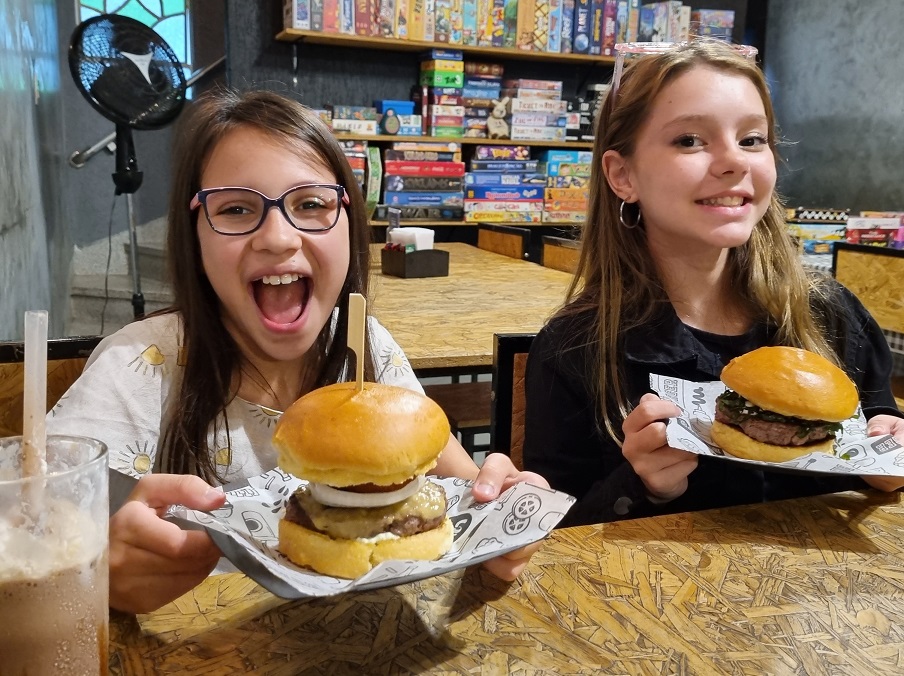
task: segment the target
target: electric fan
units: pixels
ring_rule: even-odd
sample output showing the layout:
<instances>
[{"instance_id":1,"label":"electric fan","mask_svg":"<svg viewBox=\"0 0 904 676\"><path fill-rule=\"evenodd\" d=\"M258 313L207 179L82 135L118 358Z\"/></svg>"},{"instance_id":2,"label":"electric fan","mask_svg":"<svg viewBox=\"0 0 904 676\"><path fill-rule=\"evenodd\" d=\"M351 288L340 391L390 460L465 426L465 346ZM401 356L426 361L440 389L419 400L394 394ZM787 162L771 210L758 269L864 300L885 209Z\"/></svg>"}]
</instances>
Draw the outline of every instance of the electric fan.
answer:
<instances>
[{"instance_id":1,"label":"electric fan","mask_svg":"<svg viewBox=\"0 0 904 676\"><path fill-rule=\"evenodd\" d=\"M117 195L126 194L129 223L130 253L133 287L132 305L136 319L144 315L144 301L141 291L137 257L137 240L132 195L140 187L143 174L138 169L131 129L148 130L164 127L175 119L182 109L185 101L186 83L181 64L170 46L148 26L125 16L104 14L88 19L77 26L71 38L68 58L71 73L78 88L95 110L115 124L115 171L112 175Z\"/></svg>"}]
</instances>

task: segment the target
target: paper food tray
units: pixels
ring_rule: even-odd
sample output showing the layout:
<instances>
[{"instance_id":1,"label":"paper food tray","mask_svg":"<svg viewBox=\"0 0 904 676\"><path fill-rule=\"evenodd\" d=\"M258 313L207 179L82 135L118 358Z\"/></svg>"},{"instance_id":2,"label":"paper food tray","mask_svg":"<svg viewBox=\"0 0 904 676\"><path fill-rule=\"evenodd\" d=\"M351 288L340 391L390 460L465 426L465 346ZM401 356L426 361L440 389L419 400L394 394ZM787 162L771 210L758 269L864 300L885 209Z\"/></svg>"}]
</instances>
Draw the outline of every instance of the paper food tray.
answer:
<instances>
[{"instance_id":1,"label":"paper food tray","mask_svg":"<svg viewBox=\"0 0 904 676\"><path fill-rule=\"evenodd\" d=\"M674 402L682 411L678 419L670 419L667 428L668 445L702 455L716 456L731 461L804 472L844 475L871 475L904 476L904 447L890 435L867 437L866 422L859 407L855 416L842 423L843 429L835 441L835 455L813 452L790 461L776 463L748 460L729 455L711 441L709 431L715 416L715 399L727 389L721 381L698 383L665 376L650 374L650 387L663 399Z\"/></svg>"},{"instance_id":2,"label":"paper food tray","mask_svg":"<svg viewBox=\"0 0 904 676\"><path fill-rule=\"evenodd\" d=\"M242 483L225 487L227 502L224 507L209 513L194 511L179 505L171 509L168 517L203 526L223 553L237 568L276 595L288 599L334 595L348 591L380 588L406 583L473 565L543 539L561 519L574 502L574 498L564 493L522 483L515 485L494 501L478 504L471 496L471 482L462 479L429 477L445 488L447 499L447 513L453 524L454 540L450 551L437 561L385 561L355 581L323 575L295 565L278 551L278 522L284 511L286 501L303 481L276 469Z\"/></svg>"}]
</instances>

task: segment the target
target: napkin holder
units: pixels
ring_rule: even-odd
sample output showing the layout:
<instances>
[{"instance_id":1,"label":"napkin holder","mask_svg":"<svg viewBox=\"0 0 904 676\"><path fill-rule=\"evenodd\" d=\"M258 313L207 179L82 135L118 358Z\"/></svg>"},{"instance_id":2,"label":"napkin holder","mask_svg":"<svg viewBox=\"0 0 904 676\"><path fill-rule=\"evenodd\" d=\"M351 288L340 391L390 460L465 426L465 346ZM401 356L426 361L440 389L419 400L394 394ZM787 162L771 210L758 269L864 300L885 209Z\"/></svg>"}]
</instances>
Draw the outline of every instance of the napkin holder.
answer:
<instances>
[{"instance_id":1,"label":"napkin holder","mask_svg":"<svg viewBox=\"0 0 904 676\"><path fill-rule=\"evenodd\" d=\"M425 249L406 252L403 248L391 249L383 248L381 252L381 268L383 274L403 278L420 278L449 276L449 252L436 249Z\"/></svg>"}]
</instances>

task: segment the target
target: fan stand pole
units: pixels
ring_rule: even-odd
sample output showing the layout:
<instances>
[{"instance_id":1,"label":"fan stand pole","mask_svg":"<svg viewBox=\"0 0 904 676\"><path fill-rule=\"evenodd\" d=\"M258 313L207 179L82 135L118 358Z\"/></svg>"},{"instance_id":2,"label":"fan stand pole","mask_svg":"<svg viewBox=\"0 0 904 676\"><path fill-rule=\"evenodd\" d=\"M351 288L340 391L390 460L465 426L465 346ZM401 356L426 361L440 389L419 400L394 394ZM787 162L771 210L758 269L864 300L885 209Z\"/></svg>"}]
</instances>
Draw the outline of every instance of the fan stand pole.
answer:
<instances>
[{"instance_id":1,"label":"fan stand pole","mask_svg":"<svg viewBox=\"0 0 904 676\"><path fill-rule=\"evenodd\" d=\"M116 194L126 194L130 249L130 258L133 287L132 302L134 319L144 318L144 298L141 291L138 258L137 230L133 200L133 195L139 188L142 182L143 173L138 170L131 130L126 124L116 124L116 170L112 176L116 189Z\"/></svg>"},{"instance_id":2,"label":"fan stand pole","mask_svg":"<svg viewBox=\"0 0 904 676\"><path fill-rule=\"evenodd\" d=\"M139 269L138 266L138 254L137 229L133 204L133 193L126 193L130 247L130 263L132 274L133 295L132 293L133 317L137 319L144 317L145 311L145 301L141 290Z\"/></svg>"}]
</instances>

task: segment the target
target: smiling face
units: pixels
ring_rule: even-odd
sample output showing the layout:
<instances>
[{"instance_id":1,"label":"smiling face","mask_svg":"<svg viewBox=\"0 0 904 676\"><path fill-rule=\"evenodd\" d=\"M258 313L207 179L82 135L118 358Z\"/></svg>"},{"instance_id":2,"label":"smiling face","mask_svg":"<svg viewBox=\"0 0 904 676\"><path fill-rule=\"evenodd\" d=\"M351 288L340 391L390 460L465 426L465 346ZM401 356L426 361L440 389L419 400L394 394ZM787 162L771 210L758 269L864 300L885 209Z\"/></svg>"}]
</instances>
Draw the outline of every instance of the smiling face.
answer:
<instances>
[{"instance_id":1,"label":"smiling face","mask_svg":"<svg viewBox=\"0 0 904 676\"><path fill-rule=\"evenodd\" d=\"M223 323L247 359L264 371L271 363L301 362L330 317L348 272L350 254L348 216L344 207L334 228L325 232L302 232L293 227L277 208L271 208L260 228L248 235L226 236L213 231L202 212L197 213L197 231L204 271L219 300ZM230 186L252 188L271 197L277 197L293 186L310 183L336 184L338 179L313 149L306 147L300 151L254 128L240 127L227 133L216 145L207 160L201 175L201 189Z\"/></svg>"},{"instance_id":2,"label":"smiling face","mask_svg":"<svg viewBox=\"0 0 904 676\"><path fill-rule=\"evenodd\" d=\"M608 151L604 157L607 176L614 192L629 202L639 201L649 245L654 253L683 256L710 255L745 243L769 206L776 180L775 158L768 142L770 129L763 102L754 84L745 76L705 66L697 66L678 76L657 95L648 118L639 130L632 155L624 159L616 151Z\"/></svg>"}]
</instances>

